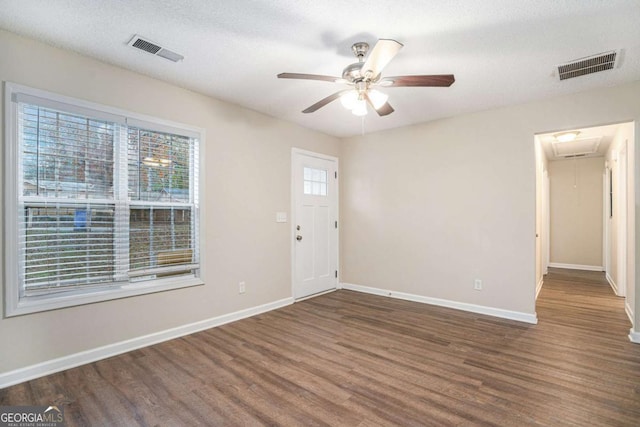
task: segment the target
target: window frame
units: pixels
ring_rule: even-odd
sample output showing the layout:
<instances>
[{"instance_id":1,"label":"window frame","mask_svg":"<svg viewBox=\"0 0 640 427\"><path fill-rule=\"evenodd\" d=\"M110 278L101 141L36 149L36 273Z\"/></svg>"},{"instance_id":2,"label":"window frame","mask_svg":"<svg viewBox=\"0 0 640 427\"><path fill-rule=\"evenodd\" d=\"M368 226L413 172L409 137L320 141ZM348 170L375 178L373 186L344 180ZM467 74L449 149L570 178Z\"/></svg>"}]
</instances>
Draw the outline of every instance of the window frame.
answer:
<instances>
[{"instance_id":1,"label":"window frame","mask_svg":"<svg viewBox=\"0 0 640 427\"><path fill-rule=\"evenodd\" d=\"M9 82L4 82L4 125L4 222L4 291L5 301L4 318L9 317L99 302L205 284L200 277L200 268L195 268L192 274L165 277L144 281L116 281L97 286L85 285L81 288L24 297L19 278L21 273L19 218L20 195L21 187L19 178L22 174L18 98L38 100L36 104L45 107L63 109L67 112L106 118L117 123L121 127L117 132L118 141L114 145L114 150L126 151L127 144L126 127L142 127L148 130L185 136L195 138L193 163L197 167L190 167L190 189L193 199L193 248L195 259L199 261L200 245L199 237L200 219L200 204L199 197L201 161L199 151L205 140L204 129L74 98ZM114 195L116 204L126 203L127 207L136 205L127 196L118 198ZM114 264L129 262L115 256ZM114 186L122 186L125 180L114 180ZM125 156L121 161L127 161Z\"/></svg>"}]
</instances>

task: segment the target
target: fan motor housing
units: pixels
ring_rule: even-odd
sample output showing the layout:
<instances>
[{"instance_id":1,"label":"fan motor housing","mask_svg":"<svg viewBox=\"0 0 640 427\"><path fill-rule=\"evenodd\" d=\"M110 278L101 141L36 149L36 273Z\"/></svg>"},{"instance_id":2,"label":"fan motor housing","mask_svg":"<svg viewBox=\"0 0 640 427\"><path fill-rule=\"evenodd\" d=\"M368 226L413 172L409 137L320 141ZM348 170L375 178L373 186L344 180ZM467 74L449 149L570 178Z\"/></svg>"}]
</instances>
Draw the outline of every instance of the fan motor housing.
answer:
<instances>
[{"instance_id":1,"label":"fan motor housing","mask_svg":"<svg viewBox=\"0 0 640 427\"><path fill-rule=\"evenodd\" d=\"M362 79L361 70L364 64L363 62L357 62L349 65L344 69L342 74L342 78L352 83Z\"/></svg>"}]
</instances>

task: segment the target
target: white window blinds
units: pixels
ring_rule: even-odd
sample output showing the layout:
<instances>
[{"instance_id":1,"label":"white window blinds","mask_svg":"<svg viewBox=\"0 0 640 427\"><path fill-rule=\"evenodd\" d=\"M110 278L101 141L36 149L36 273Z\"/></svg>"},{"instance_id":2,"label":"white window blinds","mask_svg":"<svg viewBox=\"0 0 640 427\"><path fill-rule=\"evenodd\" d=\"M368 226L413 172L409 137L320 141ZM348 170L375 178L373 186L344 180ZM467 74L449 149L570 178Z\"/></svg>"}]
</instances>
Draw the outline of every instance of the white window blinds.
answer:
<instances>
[{"instance_id":1,"label":"white window blinds","mask_svg":"<svg viewBox=\"0 0 640 427\"><path fill-rule=\"evenodd\" d=\"M19 129L21 152L21 168L22 202L19 207L21 254L23 258L24 293L88 284L92 285L114 281L115 229L114 219L115 207L113 188L115 124L28 104L21 103L19 107Z\"/></svg>"},{"instance_id":2,"label":"white window blinds","mask_svg":"<svg viewBox=\"0 0 640 427\"><path fill-rule=\"evenodd\" d=\"M192 138L142 129L130 126L127 133L128 145L128 167L130 208L129 213L129 244L130 276L141 276L150 272L163 273L175 273L181 271L188 271L196 265L195 255L192 249L197 236L193 231L195 227L193 214L194 200L191 183L193 182L190 165L194 163L194 154Z\"/></svg>"},{"instance_id":3,"label":"white window blinds","mask_svg":"<svg viewBox=\"0 0 640 427\"><path fill-rule=\"evenodd\" d=\"M117 288L125 285L197 275L199 266L197 186L199 137L194 130L181 131L178 127L126 118L117 114L22 93L13 94L15 125L15 158L18 164L13 168L16 202L16 246L6 250L17 250L17 295L22 298L72 291Z\"/></svg>"}]
</instances>

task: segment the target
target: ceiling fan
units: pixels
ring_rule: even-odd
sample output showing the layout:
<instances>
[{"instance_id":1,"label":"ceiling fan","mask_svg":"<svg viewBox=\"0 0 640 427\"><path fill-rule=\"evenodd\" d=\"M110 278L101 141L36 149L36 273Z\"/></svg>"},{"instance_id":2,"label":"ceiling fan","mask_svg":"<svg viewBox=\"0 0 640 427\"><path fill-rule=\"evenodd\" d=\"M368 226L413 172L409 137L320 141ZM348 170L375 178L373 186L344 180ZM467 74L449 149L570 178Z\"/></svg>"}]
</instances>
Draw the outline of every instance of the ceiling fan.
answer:
<instances>
[{"instance_id":1,"label":"ceiling fan","mask_svg":"<svg viewBox=\"0 0 640 427\"><path fill-rule=\"evenodd\" d=\"M354 115L363 116L367 114L367 105L371 106L379 116L385 116L395 111L387 101L388 96L374 88L379 87L450 87L455 81L453 74L439 75L425 75L382 77L381 73L384 68L398 53L404 45L392 39L379 39L369 54L369 45L364 42L355 43L351 49L359 62L348 65L342 72L342 77L337 77L311 74L289 73L281 73L276 76L279 78L316 80L347 84L353 88L337 92L321 100L302 111L304 113L312 113L338 98L346 108L351 110Z\"/></svg>"}]
</instances>

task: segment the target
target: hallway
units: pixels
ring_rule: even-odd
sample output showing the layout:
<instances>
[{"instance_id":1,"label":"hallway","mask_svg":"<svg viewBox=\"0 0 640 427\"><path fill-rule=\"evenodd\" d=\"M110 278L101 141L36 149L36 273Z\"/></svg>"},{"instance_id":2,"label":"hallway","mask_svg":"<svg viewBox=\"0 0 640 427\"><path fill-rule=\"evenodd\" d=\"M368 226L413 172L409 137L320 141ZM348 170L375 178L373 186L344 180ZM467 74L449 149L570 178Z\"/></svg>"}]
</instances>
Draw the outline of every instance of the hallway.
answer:
<instances>
[{"instance_id":1,"label":"hallway","mask_svg":"<svg viewBox=\"0 0 640 427\"><path fill-rule=\"evenodd\" d=\"M536 308L541 327L561 327L572 328L566 332L574 337L581 335L578 331L583 332L587 338L597 335L603 339L617 341L621 338L627 339L631 324L624 310L624 298L617 297L606 280L604 272L574 270L550 267L548 274L544 276L544 284L540 295L537 301Z\"/></svg>"},{"instance_id":2,"label":"hallway","mask_svg":"<svg viewBox=\"0 0 640 427\"><path fill-rule=\"evenodd\" d=\"M640 345L631 343L628 337L631 324L624 310L624 298L617 297L606 280L604 272L599 272L549 268L549 273L545 275L544 284L537 302L538 325L536 329L537 353L547 359L549 373L566 383L568 389L557 397L566 403L566 418L572 418L577 412L595 409L582 407L593 398L603 406L611 408L622 416L615 423L625 424L631 419L640 419Z\"/></svg>"}]
</instances>

